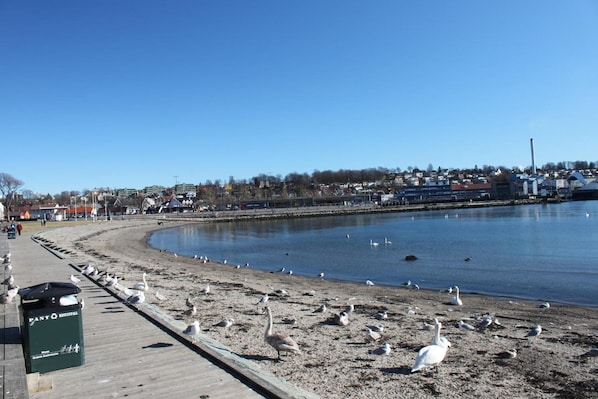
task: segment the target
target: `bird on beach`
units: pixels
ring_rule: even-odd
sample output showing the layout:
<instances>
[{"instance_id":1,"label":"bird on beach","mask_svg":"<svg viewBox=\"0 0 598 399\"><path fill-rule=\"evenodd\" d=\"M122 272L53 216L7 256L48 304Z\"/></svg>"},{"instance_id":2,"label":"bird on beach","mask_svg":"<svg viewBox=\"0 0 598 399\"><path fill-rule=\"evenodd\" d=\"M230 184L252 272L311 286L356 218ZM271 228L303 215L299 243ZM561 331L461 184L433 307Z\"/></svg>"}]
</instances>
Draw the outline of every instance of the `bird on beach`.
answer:
<instances>
[{"instance_id":1,"label":"bird on beach","mask_svg":"<svg viewBox=\"0 0 598 399\"><path fill-rule=\"evenodd\" d=\"M448 346L443 345L440 341L440 335L441 323L435 320L435 336L434 341L438 342L441 344L433 344L424 347L419 351L411 371L413 373L426 368L438 367L445 357L448 349Z\"/></svg>"},{"instance_id":2,"label":"bird on beach","mask_svg":"<svg viewBox=\"0 0 598 399\"><path fill-rule=\"evenodd\" d=\"M181 331L185 334L191 336L193 341L195 341L195 337L200 331L200 325L199 321L195 320L195 321L187 326L185 330Z\"/></svg>"},{"instance_id":3,"label":"bird on beach","mask_svg":"<svg viewBox=\"0 0 598 399\"><path fill-rule=\"evenodd\" d=\"M347 313L346 312L342 312L334 316L334 319L333 319L336 324L343 326L347 326L349 323L349 318Z\"/></svg>"},{"instance_id":4,"label":"bird on beach","mask_svg":"<svg viewBox=\"0 0 598 399\"><path fill-rule=\"evenodd\" d=\"M319 308L314 311L314 313L323 313L327 311L327 307L325 303L323 304L322 304Z\"/></svg>"},{"instance_id":5,"label":"bird on beach","mask_svg":"<svg viewBox=\"0 0 598 399\"><path fill-rule=\"evenodd\" d=\"M384 320L388 318L388 315L386 311L383 311L376 313L373 317L379 320Z\"/></svg>"},{"instance_id":6,"label":"bird on beach","mask_svg":"<svg viewBox=\"0 0 598 399\"><path fill-rule=\"evenodd\" d=\"M81 281L81 279L77 277L72 274L71 274L69 278L69 279L73 284L78 285Z\"/></svg>"},{"instance_id":7,"label":"bird on beach","mask_svg":"<svg viewBox=\"0 0 598 399\"><path fill-rule=\"evenodd\" d=\"M20 288L19 286L14 286L13 288L9 288L0 298L0 303L4 304L8 304L12 303L12 302L18 293Z\"/></svg>"},{"instance_id":8,"label":"bird on beach","mask_svg":"<svg viewBox=\"0 0 598 399\"><path fill-rule=\"evenodd\" d=\"M189 307L193 307L194 305L193 300L192 302L191 298L187 298L186 301L186 306Z\"/></svg>"},{"instance_id":9,"label":"bird on beach","mask_svg":"<svg viewBox=\"0 0 598 399\"><path fill-rule=\"evenodd\" d=\"M455 294L452 298L451 296L450 302L452 305L461 306L463 305L463 303L459 295L459 287L457 286L454 287L455 293Z\"/></svg>"},{"instance_id":10,"label":"bird on beach","mask_svg":"<svg viewBox=\"0 0 598 399\"><path fill-rule=\"evenodd\" d=\"M366 326L370 329L375 332L381 333L383 332L385 328L384 326L379 324L380 325L372 325Z\"/></svg>"},{"instance_id":11,"label":"bird on beach","mask_svg":"<svg viewBox=\"0 0 598 399\"><path fill-rule=\"evenodd\" d=\"M375 284L370 280L366 280L366 285L369 286L374 286Z\"/></svg>"},{"instance_id":12,"label":"bird on beach","mask_svg":"<svg viewBox=\"0 0 598 399\"><path fill-rule=\"evenodd\" d=\"M462 320L459 320L458 324L458 328L466 330L473 331L475 330L475 327L470 324L467 323Z\"/></svg>"},{"instance_id":13,"label":"bird on beach","mask_svg":"<svg viewBox=\"0 0 598 399\"><path fill-rule=\"evenodd\" d=\"M324 277L324 273L322 272L320 273L319 273L318 277L321 279L325 278Z\"/></svg>"},{"instance_id":14,"label":"bird on beach","mask_svg":"<svg viewBox=\"0 0 598 399\"><path fill-rule=\"evenodd\" d=\"M91 265L91 263L89 263L81 270L81 274L84 275L90 275L96 270L94 266Z\"/></svg>"},{"instance_id":15,"label":"bird on beach","mask_svg":"<svg viewBox=\"0 0 598 399\"><path fill-rule=\"evenodd\" d=\"M128 296L125 302L128 304L140 304L144 302L145 302L145 295L143 291L136 291L138 292L131 294L133 295Z\"/></svg>"},{"instance_id":16,"label":"bird on beach","mask_svg":"<svg viewBox=\"0 0 598 399\"><path fill-rule=\"evenodd\" d=\"M371 355L389 355L391 351L391 348L389 344L388 343L384 343L384 344L377 348L371 351L370 352Z\"/></svg>"},{"instance_id":17,"label":"bird on beach","mask_svg":"<svg viewBox=\"0 0 598 399\"><path fill-rule=\"evenodd\" d=\"M188 309L184 312L185 316L191 317L196 315L198 310L196 306L194 305Z\"/></svg>"},{"instance_id":18,"label":"bird on beach","mask_svg":"<svg viewBox=\"0 0 598 399\"><path fill-rule=\"evenodd\" d=\"M354 304L350 303L346 306L345 313L350 314L354 312Z\"/></svg>"},{"instance_id":19,"label":"bird on beach","mask_svg":"<svg viewBox=\"0 0 598 399\"><path fill-rule=\"evenodd\" d=\"M214 325L214 326L228 328L234 324L234 319L232 318L227 318L215 324Z\"/></svg>"},{"instance_id":20,"label":"bird on beach","mask_svg":"<svg viewBox=\"0 0 598 399\"><path fill-rule=\"evenodd\" d=\"M549 309L550 307L550 303L548 302L544 302L539 305L540 308L545 309Z\"/></svg>"},{"instance_id":21,"label":"bird on beach","mask_svg":"<svg viewBox=\"0 0 598 399\"><path fill-rule=\"evenodd\" d=\"M208 295L210 293L211 289L209 284L207 284L206 287L205 287L201 290L199 292L200 295Z\"/></svg>"},{"instance_id":22,"label":"bird on beach","mask_svg":"<svg viewBox=\"0 0 598 399\"><path fill-rule=\"evenodd\" d=\"M433 345L437 345L444 346L448 348L452 346L451 342L444 336L440 336L440 334L437 338L436 335L435 335L431 343ZM434 319L434 324L435 326L439 324L440 324L437 318Z\"/></svg>"},{"instance_id":23,"label":"bird on beach","mask_svg":"<svg viewBox=\"0 0 598 399\"><path fill-rule=\"evenodd\" d=\"M159 301L163 301L166 300L166 297L162 294L157 291L154 294L154 295Z\"/></svg>"},{"instance_id":24,"label":"bird on beach","mask_svg":"<svg viewBox=\"0 0 598 399\"><path fill-rule=\"evenodd\" d=\"M496 354L496 357L503 359L511 359L516 357L517 355L517 350L513 348Z\"/></svg>"},{"instance_id":25,"label":"bird on beach","mask_svg":"<svg viewBox=\"0 0 598 399\"><path fill-rule=\"evenodd\" d=\"M7 286L12 287L14 284L15 280L12 274L10 275L1 283L4 285L9 285Z\"/></svg>"},{"instance_id":26,"label":"bird on beach","mask_svg":"<svg viewBox=\"0 0 598 399\"><path fill-rule=\"evenodd\" d=\"M542 333L542 329L541 325L537 325L531 329L527 334L526 337L532 338L537 337Z\"/></svg>"},{"instance_id":27,"label":"bird on beach","mask_svg":"<svg viewBox=\"0 0 598 399\"><path fill-rule=\"evenodd\" d=\"M149 286L146 279L146 273L144 272L142 276L142 281L140 282L136 282L133 287L133 289L140 291L145 291L146 293L149 289Z\"/></svg>"},{"instance_id":28,"label":"bird on beach","mask_svg":"<svg viewBox=\"0 0 598 399\"><path fill-rule=\"evenodd\" d=\"M264 335L264 340L277 351L278 356L277 360L279 361L282 360L280 354L282 352L289 352L293 353L302 354L298 345L291 337L286 334L277 333L273 333L272 329L273 327L273 321L271 311L268 305L265 309L267 313L268 321Z\"/></svg>"}]
</instances>

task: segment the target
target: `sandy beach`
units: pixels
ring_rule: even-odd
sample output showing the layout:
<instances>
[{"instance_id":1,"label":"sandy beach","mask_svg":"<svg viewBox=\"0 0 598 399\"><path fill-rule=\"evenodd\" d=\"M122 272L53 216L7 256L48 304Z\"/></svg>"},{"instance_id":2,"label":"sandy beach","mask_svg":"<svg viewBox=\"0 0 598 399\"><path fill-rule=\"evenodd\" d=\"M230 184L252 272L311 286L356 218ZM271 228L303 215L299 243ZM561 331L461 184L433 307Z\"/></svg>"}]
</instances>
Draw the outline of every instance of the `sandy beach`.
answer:
<instances>
[{"instance_id":1,"label":"sandy beach","mask_svg":"<svg viewBox=\"0 0 598 399\"><path fill-rule=\"evenodd\" d=\"M147 301L160 307L166 315L186 321L200 320L202 333L220 342L237 354L256 363L261 368L323 398L415 398L419 397L570 398L598 398L598 355L590 349L598 347L598 308L575 307L551 303L549 308L539 307L540 303L508 298L496 298L461 293L462 306L450 305L453 293L384 286L349 283L260 271L247 267L189 258L150 248L146 242L147 235L159 228L168 228L185 222L164 221L160 226L154 218L95 222L52 229L51 222L47 229L33 234L75 253L78 259L96 265L100 270L118 275L122 286L132 287L146 271L150 291ZM439 368L410 373L418 351L432 342L434 317L442 323L441 334L452 343ZM263 341L267 318L259 301L266 293L274 321L273 332L289 334L298 344L302 354L282 354L282 361L277 361L277 351ZM334 322L335 316L346 309L349 304L355 306L345 327ZM384 325L380 340L371 340L366 335L366 327ZM377 355L370 352L387 342L391 349L389 355ZM197 305L197 316L186 316L188 297ZM215 325L225 318L234 318L234 324L227 329ZM528 331L540 324L543 332L537 337L527 337ZM459 320L475 327L474 331L458 328ZM492 324L482 327L485 315L491 316ZM380 321L373 316L385 311L388 317ZM505 352L516 349L517 357L508 357ZM201 292L208 284L210 288L208 295ZM326 311L316 312L325 303ZM167 299L158 300L156 292Z\"/></svg>"}]
</instances>

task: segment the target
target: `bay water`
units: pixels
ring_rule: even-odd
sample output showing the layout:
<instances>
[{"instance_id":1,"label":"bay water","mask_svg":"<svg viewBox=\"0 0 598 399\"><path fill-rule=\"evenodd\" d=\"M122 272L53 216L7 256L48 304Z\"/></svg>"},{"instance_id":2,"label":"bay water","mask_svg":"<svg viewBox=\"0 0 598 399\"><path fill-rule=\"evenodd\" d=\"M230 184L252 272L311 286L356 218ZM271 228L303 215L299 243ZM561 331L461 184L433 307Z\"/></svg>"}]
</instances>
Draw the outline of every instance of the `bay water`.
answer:
<instances>
[{"instance_id":1,"label":"bay water","mask_svg":"<svg viewBox=\"0 0 598 399\"><path fill-rule=\"evenodd\" d=\"M357 282L372 281L376 284L401 286L409 281L423 288L443 290L458 284L462 292L591 306L598 306L598 201L576 201L563 203L396 213L337 216L275 220L260 220L229 223L191 224L158 231L149 236L148 243L153 247L174 252L181 256L205 256L214 261L227 263L223 267L249 264L251 268L275 272L284 267L286 273L292 270L293 275L315 277L324 272L324 278ZM417 261L405 261L406 255L416 255Z\"/></svg>"}]
</instances>

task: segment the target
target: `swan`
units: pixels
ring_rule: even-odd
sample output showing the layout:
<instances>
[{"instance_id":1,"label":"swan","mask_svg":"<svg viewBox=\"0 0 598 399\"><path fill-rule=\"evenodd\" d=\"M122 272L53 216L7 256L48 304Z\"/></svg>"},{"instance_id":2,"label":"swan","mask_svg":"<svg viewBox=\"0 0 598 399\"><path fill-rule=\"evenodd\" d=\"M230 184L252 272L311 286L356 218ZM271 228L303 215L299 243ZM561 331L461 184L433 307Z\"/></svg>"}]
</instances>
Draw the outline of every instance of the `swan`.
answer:
<instances>
[{"instance_id":1,"label":"swan","mask_svg":"<svg viewBox=\"0 0 598 399\"><path fill-rule=\"evenodd\" d=\"M154 294L154 295L159 301L163 301L166 300L166 297L162 294L157 291Z\"/></svg>"},{"instance_id":2,"label":"swan","mask_svg":"<svg viewBox=\"0 0 598 399\"><path fill-rule=\"evenodd\" d=\"M392 245L392 241L389 240L385 237L384 241L385 245Z\"/></svg>"},{"instance_id":3,"label":"swan","mask_svg":"<svg viewBox=\"0 0 598 399\"><path fill-rule=\"evenodd\" d=\"M379 243L377 242L372 241L374 240L370 240L370 245L374 247L380 246L379 245Z\"/></svg>"},{"instance_id":4,"label":"swan","mask_svg":"<svg viewBox=\"0 0 598 399\"><path fill-rule=\"evenodd\" d=\"M267 305L265 308L267 313L268 319L268 324L267 324L264 336L264 341L277 350L278 356L277 360L281 360L280 353L281 351L286 352L291 352L301 354L298 344L289 336L285 334L281 334L273 333L272 330L273 324L272 315L269 307Z\"/></svg>"},{"instance_id":5,"label":"swan","mask_svg":"<svg viewBox=\"0 0 598 399\"><path fill-rule=\"evenodd\" d=\"M366 280L366 285L369 286L374 286L375 284L370 280Z\"/></svg>"},{"instance_id":6,"label":"swan","mask_svg":"<svg viewBox=\"0 0 598 399\"><path fill-rule=\"evenodd\" d=\"M455 296L451 297L450 303L453 305L460 306L464 305L460 297L459 296L459 287L457 286L454 287L455 292Z\"/></svg>"},{"instance_id":7,"label":"swan","mask_svg":"<svg viewBox=\"0 0 598 399\"><path fill-rule=\"evenodd\" d=\"M549 302L545 302L541 304L540 303L539 307L544 309L548 309L550 308L550 304Z\"/></svg>"},{"instance_id":8,"label":"swan","mask_svg":"<svg viewBox=\"0 0 598 399\"><path fill-rule=\"evenodd\" d=\"M140 291L147 291L149 290L149 286L146 280L146 273L144 272L142 276L142 282L136 282L133 287L133 289Z\"/></svg>"},{"instance_id":9,"label":"swan","mask_svg":"<svg viewBox=\"0 0 598 399\"><path fill-rule=\"evenodd\" d=\"M434 340L441 344L434 344L424 347L420 350L412 368L411 373L416 372L425 368L436 367L442 362L446 355L448 347L440 343L440 335L441 323L436 321L435 322L435 336Z\"/></svg>"},{"instance_id":10,"label":"swan","mask_svg":"<svg viewBox=\"0 0 598 399\"><path fill-rule=\"evenodd\" d=\"M431 343L433 345L438 345L443 346L448 348L452 346L452 345L448 339L444 336L439 336L437 340L436 334ZM435 327L439 323L438 319L434 318L434 323Z\"/></svg>"}]
</instances>

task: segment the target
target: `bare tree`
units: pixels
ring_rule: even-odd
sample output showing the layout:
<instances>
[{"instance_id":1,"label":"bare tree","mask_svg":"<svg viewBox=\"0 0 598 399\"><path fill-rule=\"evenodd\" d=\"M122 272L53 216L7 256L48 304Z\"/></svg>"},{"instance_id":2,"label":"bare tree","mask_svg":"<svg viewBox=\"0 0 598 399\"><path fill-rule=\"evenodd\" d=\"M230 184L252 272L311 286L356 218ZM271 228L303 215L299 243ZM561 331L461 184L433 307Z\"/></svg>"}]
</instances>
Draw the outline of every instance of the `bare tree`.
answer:
<instances>
[{"instance_id":1,"label":"bare tree","mask_svg":"<svg viewBox=\"0 0 598 399\"><path fill-rule=\"evenodd\" d=\"M8 219L13 204L16 199L16 194L18 189L24 185L24 182L18 179L7 173L0 173L0 191L4 200L6 208L6 215Z\"/></svg>"}]
</instances>

